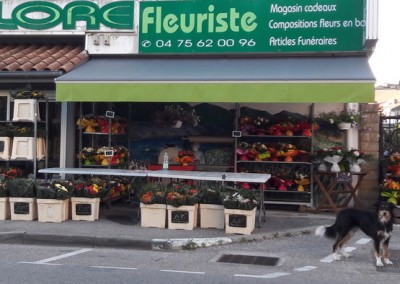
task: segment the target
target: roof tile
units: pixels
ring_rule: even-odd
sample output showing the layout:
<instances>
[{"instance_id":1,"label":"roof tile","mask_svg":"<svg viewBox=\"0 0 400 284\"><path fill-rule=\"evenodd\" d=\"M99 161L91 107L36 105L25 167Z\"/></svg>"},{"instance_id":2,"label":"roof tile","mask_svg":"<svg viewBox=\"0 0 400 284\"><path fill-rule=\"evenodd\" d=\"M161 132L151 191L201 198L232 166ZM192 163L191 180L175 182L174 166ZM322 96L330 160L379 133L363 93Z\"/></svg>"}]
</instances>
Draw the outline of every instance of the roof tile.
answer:
<instances>
[{"instance_id":1,"label":"roof tile","mask_svg":"<svg viewBox=\"0 0 400 284\"><path fill-rule=\"evenodd\" d=\"M0 71L40 71L44 70L69 72L77 66L87 61L88 61L88 55L83 52L84 48L80 46L68 44L27 45L11 44L0 44Z\"/></svg>"}]
</instances>

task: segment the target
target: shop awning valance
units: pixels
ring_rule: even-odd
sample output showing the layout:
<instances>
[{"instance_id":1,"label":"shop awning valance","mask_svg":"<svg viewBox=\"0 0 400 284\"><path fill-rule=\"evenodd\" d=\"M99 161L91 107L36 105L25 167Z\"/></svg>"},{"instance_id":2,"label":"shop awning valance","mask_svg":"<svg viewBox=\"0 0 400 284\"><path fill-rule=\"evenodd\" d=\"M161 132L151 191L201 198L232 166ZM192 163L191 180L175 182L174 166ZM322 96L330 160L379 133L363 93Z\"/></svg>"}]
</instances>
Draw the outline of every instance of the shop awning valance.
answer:
<instances>
[{"instance_id":1,"label":"shop awning valance","mask_svg":"<svg viewBox=\"0 0 400 284\"><path fill-rule=\"evenodd\" d=\"M370 68L366 57L318 57L306 58L297 58L94 58L72 71L56 79L56 100L61 101L168 102L258 102L262 103L275 102L335 102L339 103L352 102L366 103L374 101L374 86L375 78Z\"/></svg>"}]
</instances>

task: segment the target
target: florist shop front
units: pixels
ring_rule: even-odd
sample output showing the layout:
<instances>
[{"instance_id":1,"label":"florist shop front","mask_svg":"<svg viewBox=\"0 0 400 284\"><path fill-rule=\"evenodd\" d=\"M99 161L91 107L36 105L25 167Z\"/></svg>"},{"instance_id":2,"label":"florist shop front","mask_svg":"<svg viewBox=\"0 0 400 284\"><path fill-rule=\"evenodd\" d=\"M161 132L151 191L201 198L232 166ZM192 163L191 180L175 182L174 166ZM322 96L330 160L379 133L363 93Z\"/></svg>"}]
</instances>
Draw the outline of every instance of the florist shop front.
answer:
<instances>
[{"instance_id":1,"label":"florist shop front","mask_svg":"<svg viewBox=\"0 0 400 284\"><path fill-rule=\"evenodd\" d=\"M374 102L374 77L367 62L376 41L376 23L377 1L356 1L332 0L323 5L311 0L307 0L293 6L287 1L207 1L160 1L96 1L62 1L58 4L38 0L30 9L42 18L44 14L52 16L49 6L60 12L74 14L74 7L77 3L94 9L81 10L76 18L54 21L59 26L32 26L18 22L2 29L16 37L35 36L57 29L66 39L79 36L85 39L85 49L90 60L55 79L55 100L61 103L60 132L60 168L110 168L118 164L107 158L105 164L85 164L83 150L101 149L103 156L112 156L117 151L110 146L123 146L129 153L130 168L159 164L158 155L149 155L154 152L161 153L163 146L210 153L207 157L213 157L216 149L230 147L231 155L221 163L205 159L204 165L195 170L267 173L279 179L280 165L296 162L296 170L290 174L304 177L292 180L309 180L306 199L300 193L295 204L313 206L313 166L310 159L304 160L300 154L290 160L291 151L312 153L314 145L314 119L322 112L333 110L358 109L360 103ZM267 161L260 157L242 161L236 153L243 142L277 150L288 160ZM180 128L174 128L162 114L173 108L187 122ZM350 129L342 137L344 147L359 147L357 129ZM22 10L21 0L14 4L2 3L11 10ZM258 126L259 132L248 132L246 125L250 120ZM112 14L115 26L100 17L106 13ZM104 133L105 142L95 145L98 141L97 133ZM280 184L273 188L295 188L299 186ZM112 129L116 120L124 126L118 130ZM190 120L179 109L191 111ZM117 141L120 133L128 136L126 140ZM40 23L27 15L26 22ZM85 11L93 21L84 20ZM280 129L271 130L271 126L280 124ZM11 12L9 21L17 21ZM181 159L168 162L182 164ZM227 155L225 151L218 151L218 155ZM178 118L168 118L175 122ZM301 142L293 142L294 137Z\"/></svg>"}]
</instances>

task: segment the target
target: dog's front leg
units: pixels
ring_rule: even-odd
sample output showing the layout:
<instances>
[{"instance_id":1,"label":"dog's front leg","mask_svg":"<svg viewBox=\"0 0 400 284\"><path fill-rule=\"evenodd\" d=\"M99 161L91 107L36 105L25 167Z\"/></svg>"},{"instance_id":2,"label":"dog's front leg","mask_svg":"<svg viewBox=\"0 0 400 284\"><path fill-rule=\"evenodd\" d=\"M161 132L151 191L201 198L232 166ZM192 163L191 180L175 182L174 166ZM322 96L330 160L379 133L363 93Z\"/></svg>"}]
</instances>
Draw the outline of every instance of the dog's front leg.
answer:
<instances>
[{"instance_id":1,"label":"dog's front leg","mask_svg":"<svg viewBox=\"0 0 400 284\"><path fill-rule=\"evenodd\" d=\"M389 265L393 265L393 262L390 261L388 257L388 250L389 240L391 239L386 239L383 244L383 250L384 254L383 255L383 260L385 264Z\"/></svg>"},{"instance_id":2,"label":"dog's front leg","mask_svg":"<svg viewBox=\"0 0 400 284\"><path fill-rule=\"evenodd\" d=\"M380 250L380 243L379 239L375 239L374 242L375 257L376 261L376 266L379 267L385 266L384 265L381 259Z\"/></svg>"}]
</instances>

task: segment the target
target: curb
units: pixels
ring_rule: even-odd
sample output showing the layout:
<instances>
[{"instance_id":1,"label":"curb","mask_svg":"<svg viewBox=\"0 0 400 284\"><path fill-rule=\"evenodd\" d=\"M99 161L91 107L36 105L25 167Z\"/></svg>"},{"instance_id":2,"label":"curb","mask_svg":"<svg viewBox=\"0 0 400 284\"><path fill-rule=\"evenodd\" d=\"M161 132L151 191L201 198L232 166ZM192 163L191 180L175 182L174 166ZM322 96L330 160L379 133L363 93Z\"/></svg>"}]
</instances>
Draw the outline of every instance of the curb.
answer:
<instances>
[{"instance_id":1,"label":"curb","mask_svg":"<svg viewBox=\"0 0 400 284\"><path fill-rule=\"evenodd\" d=\"M299 236L307 234L312 234L318 226L313 226L278 232L265 234L245 235L234 235L230 237L204 238L161 239L155 239L145 240L125 238L111 238L91 236L56 235L32 234L25 231L20 231L0 232L0 243L11 244L40 245L65 246L83 246L107 248L121 248L126 249L149 250L167 251L176 250L192 250L197 248L222 245L245 242L258 241L288 237Z\"/></svg>"}]
</instances>

